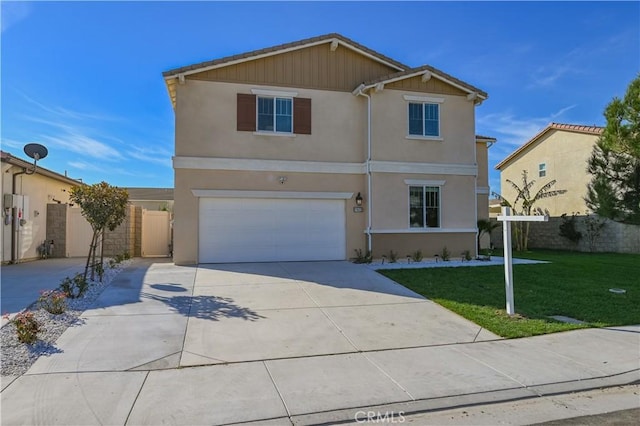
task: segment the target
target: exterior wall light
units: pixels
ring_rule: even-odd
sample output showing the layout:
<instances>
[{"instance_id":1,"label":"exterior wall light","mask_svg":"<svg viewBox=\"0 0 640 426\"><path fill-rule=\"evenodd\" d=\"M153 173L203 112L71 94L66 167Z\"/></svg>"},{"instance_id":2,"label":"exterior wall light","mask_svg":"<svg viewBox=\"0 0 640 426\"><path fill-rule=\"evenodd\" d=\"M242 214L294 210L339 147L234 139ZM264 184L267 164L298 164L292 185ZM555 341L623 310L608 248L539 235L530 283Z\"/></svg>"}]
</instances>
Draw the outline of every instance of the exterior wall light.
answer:
<instances>
[{"instance_id":1,"label":"exterior wall light","mask_svg":"<svg viewBox=\"0 0 640 426\"><path fill-rule=\"evenodd\" d=\"M362 206L363 200L363 199L360 192L359 191L355 199L355 201L357 206Z\"/></svg>"}]
</instances>

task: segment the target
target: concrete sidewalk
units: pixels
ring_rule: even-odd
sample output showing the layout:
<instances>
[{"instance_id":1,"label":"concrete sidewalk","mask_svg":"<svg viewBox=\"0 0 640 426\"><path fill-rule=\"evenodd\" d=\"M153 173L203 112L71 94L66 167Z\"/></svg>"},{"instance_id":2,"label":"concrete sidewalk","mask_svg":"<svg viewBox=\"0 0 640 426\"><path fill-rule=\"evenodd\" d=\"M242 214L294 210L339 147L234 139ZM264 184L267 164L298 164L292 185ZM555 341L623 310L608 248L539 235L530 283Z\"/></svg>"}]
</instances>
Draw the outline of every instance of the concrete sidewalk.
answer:
<instances>
[{"instance_id":1,"label":"concrete sidewalk","mask_svg":"<svg viewBox=\"0 0 640 426\"><path fill-rule=\"evenodd\" d=\"M12 315L23 310L36 301L40 295L40 290L49 290L58 288L62 280L66 277L72 277L85 269L86 258L63 258L40 260L20 263L13 265L2 265L0 275L0 307L2 314L8 313Z\"/></svg>"},{"instance_id":2,"label":"concrete sidewalk","mask_svg":"<svg viewBox=\"0 0 640 426\"><path fill-rule=\"evenodd\" d=\"M2 424L224 424L259 421L263 424L309 424L354 421L361 410L415 412L518 399L629 383L640 380L640 326L583 330L505 341L365 267L344 262L286 263L182 267L145 260L123 271L84 315L85 324L68 329L55 344L61 352L39 359L23 377L2 379Z\"/></svg>"}]
</instances>

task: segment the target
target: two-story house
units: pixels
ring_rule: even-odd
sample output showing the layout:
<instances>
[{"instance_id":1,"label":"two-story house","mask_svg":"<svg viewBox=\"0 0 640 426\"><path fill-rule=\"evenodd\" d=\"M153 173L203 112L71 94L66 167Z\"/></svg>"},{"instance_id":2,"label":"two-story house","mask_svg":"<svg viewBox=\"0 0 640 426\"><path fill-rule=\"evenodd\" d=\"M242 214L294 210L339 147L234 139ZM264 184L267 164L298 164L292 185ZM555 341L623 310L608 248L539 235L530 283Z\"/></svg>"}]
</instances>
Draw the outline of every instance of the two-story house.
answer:
<instances>
[{"instance_id":1,"label":"two-story house","mask_svg":"<svg viewBox=\"0 0 640 426\"><path fill-rule=\"evenodd\" d=\"M535 180L536 184L532 187L532 191L536 191L543 185L553 180L557 182L553 189L564 189L568 192L556 197L545 198L535 205L549 211L550 216L560 216L564 213L570 214L574 213L585 214L588 208L584 200L587 193L587 186L592 177L587 170L587 163L595 145L603 131L603 127L571 124L551 123L496 165L496 169L500 171L501 187L501 194L506 200L513 201L518 193L507 183L507 178L522 187L522 172L526 170L528 181Z\"/></svg>"},{"instance_id":2,"label":"two-story house","mask_svg":"<svg viewBox=\"0 0 640 426\"><path fill-rule=\"evenodd\" d=\"M466 249L474 254L478 219L488 217L487 147L496 139L475 136L475 107L488 97L484 91L430 66L412 68L335 33L171 70L163 73L175 114L174 261L179 264L256 261L341 260L354 257L356 250L371 250L376 257L394 251L403 257L420 248L427 258L447 247L454 255Z\"/></svg>"}]
</instances>

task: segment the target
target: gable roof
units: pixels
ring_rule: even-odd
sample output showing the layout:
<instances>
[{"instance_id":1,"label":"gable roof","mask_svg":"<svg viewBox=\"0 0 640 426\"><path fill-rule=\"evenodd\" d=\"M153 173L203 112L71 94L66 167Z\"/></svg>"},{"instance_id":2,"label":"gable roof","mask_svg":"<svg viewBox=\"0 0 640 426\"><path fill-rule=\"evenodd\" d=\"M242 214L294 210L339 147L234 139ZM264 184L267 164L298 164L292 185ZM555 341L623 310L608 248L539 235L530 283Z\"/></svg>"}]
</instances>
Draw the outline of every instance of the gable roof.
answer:
<instances>
[{"instance_id":1,"label":"gable roof","mask_svg":"<svg viewBox=\"0 0 640 426\"><path fill-rule=\"evenodd\" d=\"M517 158L529 147L541 140L541 138L551 131L565 131L598 136L602 134L604 127L592 125L594 126L571 124L558 123L552 122L545 128L528 141L521 146L494 167L497 171Z\"/></svg>"},{"instance_id":2,"label":"gable roof","mask_svg":"<svg viewBox=\"0 0 640 426\"><path fill-rule=\"evenodd\" d=\"M65 183L78 186L83 184L83 182L58 173L50 170L38 165L35 173L52 178ZM4 151L0 151L0 156L1 162L10 164L18 167L25 168L31 168L33 165L33 163L14 156L9 153Z\"/></svg>"},{"instance_id":3,"label":"gable roof","mask_svg":"<svg viewBox=\"0 0 640 426\"><path fill-rule=\"evenodd\" d=\"M322 44L332 44L332 50L339 45L352 50L397 71L393 73L362 84L358 88L354 88L354 92L371 88L380 83L390 83L429 73L429 77L434 77L465 92L478 104L488 97L487 93L442 71L428 65L413 68L358 43L338 33L331 33L319 36L243 53L181 67L165 71L163 75L172 104L175 109L176 102L176 80L182 81L185 76L267 57Z\"/></svg>"},{"instance_id":4,"label":"gable roof","mask_svg":"<svg viewBox=\"0 0 640 426\"><path fill-rule=\"evenodd\" d=\"M186 75L200 72L220 66L226 66L231 64L253 60L263 57L284 53L288 51L301 49L319 44L335 42L349 48L357 51L377 61L385 64L400 71L410 68L406 65L362 45L352 40L337 33L330 33L328 34L279 45L221 58L182 67L163 72L163 76L165 79L178 77L181 74Z\"/></svg>"},{"instance_id":5,"label":"gable roof","mask_svg":"<svg viewBox=\"0 0 640 426\"><path fill-rule=\"evenodd\" d=\"M381 83L385 84L426 74L429 78L434 77L442 81L460 89L470 94L476 93L482 100L487 99L487 93L467 83L429 65L424 65L419 67L407 69L402 71L378 78L374 80L363 83L360 89L365 90L374 87Z\"/></svg>"}]
</instances>

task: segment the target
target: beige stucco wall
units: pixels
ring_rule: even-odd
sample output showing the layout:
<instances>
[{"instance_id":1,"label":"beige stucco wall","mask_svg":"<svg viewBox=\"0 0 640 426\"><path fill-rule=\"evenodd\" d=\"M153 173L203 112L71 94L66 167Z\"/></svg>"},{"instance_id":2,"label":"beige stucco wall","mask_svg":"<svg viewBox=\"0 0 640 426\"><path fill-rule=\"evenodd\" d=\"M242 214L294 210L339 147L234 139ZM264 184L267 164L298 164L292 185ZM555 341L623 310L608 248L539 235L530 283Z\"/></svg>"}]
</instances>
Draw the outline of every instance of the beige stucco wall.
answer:
<instances>
[{"instance_id":1,"label":"beige stucco wall","mask_svg":"<svg viewBox=\"0 0 640 426\"><path fill-rule=\"evenodd\" d=\"M405 179L445 181L445 183L441 188L440 228L475 228L476 223L475 186L475 180L474 176L438 175L406 174L396 173L375 173L372 175L373 201L374 207L372 211L372 229L377 230L402 230L409 229L409 185L405 183Z\"/></svg>"},{"instance_id":2,"label":"beige stucco wall","mask_svg":"<svg viewBox=\"0 0 640 426\"><path fill-rule=\"evenodd\" d=\"M450 253L452 259L460 260L461 254L468 249L473 258L476 254L476 238L475 233L419 233L417 234L375 234L372 239L373 243L373 254L374 258L379 258L383 255L389 255L390 249L397 253L401 262L406 262L406 257L417 250L421 250L425 259L434 259L435 254L440 255L445 245Z\"/></svg>"},{"instance_id":3,"label":"beige stucco wall","mask_svg":"<svg viewBox=\"0 0 640 426\"><path fill-rule=\"evenodd\" d=\"M271 88L258 85L236 84L188 80L185 85L178 85L177 93L176 124L176 156L267 159L312 161L363 162L365 158L366 116L365 100L344 92L301 89ZM279 136L262 134L257 135L252 132L240 132L236 130L237 115L237 93L249 94L253 88L296 92L298 97L312 98L312 135Z\"/></svg>"},{"instance_id":4,"label":"beige stucco wall","mask_svg":"<svg viewBox=\"0 0 640 426\"><path fill-rule=\"evenodd\" d=\"M372 160L461 164L475 164L475 135L474 104L465 97L437 94L431 95L419 92L412 92L386 89L372 94L372 114L374 118L372 128ZM421 96L430 96L446 99L440 105L440 133L443 140L413 139L408 138L408 101L404 100L404 95Z\"/></svg>"},{"instance_id":5,"label":"beige stucco wall","mask_svg":"<svg viewBox=\"0 0 640 426\"><path fill-rule=\"evenodd\" d=\"M54 198L62 203L68 203L71 185L36 173L32 175L19 175L16 180L16 194L29 195L29 206L26 224L20 227L19 256L20 260L27 260L40 257L36 248L46 240L46 232L47 204L55 202ZM11 258L11 224L5 224L4 217L4 204L3 207L2 236L2 262L9 262ZM2 194L11 194L12 188L12 174L23 170L20 168L2 163Z\"/></svg>"},{"instance_id":6,"label":"beige stucco wall","mask_svg":"<svg viewBox=\"0 0 640 426\"><path fill-rule=\"evenodd\" d=\"M509 179L522 187L522 171L527 169L529 179L537 180L532 189L532 195L543 185L554 179L558 180L553 189L567 189L567 193L558 196L540 200L535 206L548 209L551 216L559 216L564 213L580 212L584 213L587 209L584 199L590 176L586 171L588 159L597 140L598 136L559 130L552 130L540 140L522 152L517 159L504 166L501 171L501 184L502 196L511 202L517 194L505 180ZM538 178L538 167L540 163L546 163L546 177Z\"/></svg>"},{"instance_id":7,"label":"beige stucco wall","mask_svg":"<svg viewBox=\"0 0 640 426\"><path fill-rule=\"evenodd\" d=\"M174 261L178 264L195 264L198 259L198 227L199 205L198 198L192 194L192 189L244 190L271 191L336 192L350 192L356 195L359 191L365 196L365 175L304 173L250 172L195 170L177 169L175 176L175 197L174 212L176 219L174 223ZM345 202L346 214L346 252L348 257L352 257L355 249L364 249L366 242L364 231L366 226L366 213L353 213L355 202L353 198ZM279 183L278 176L288 176L285 185Z\"/></svg>"}]
</instances>

